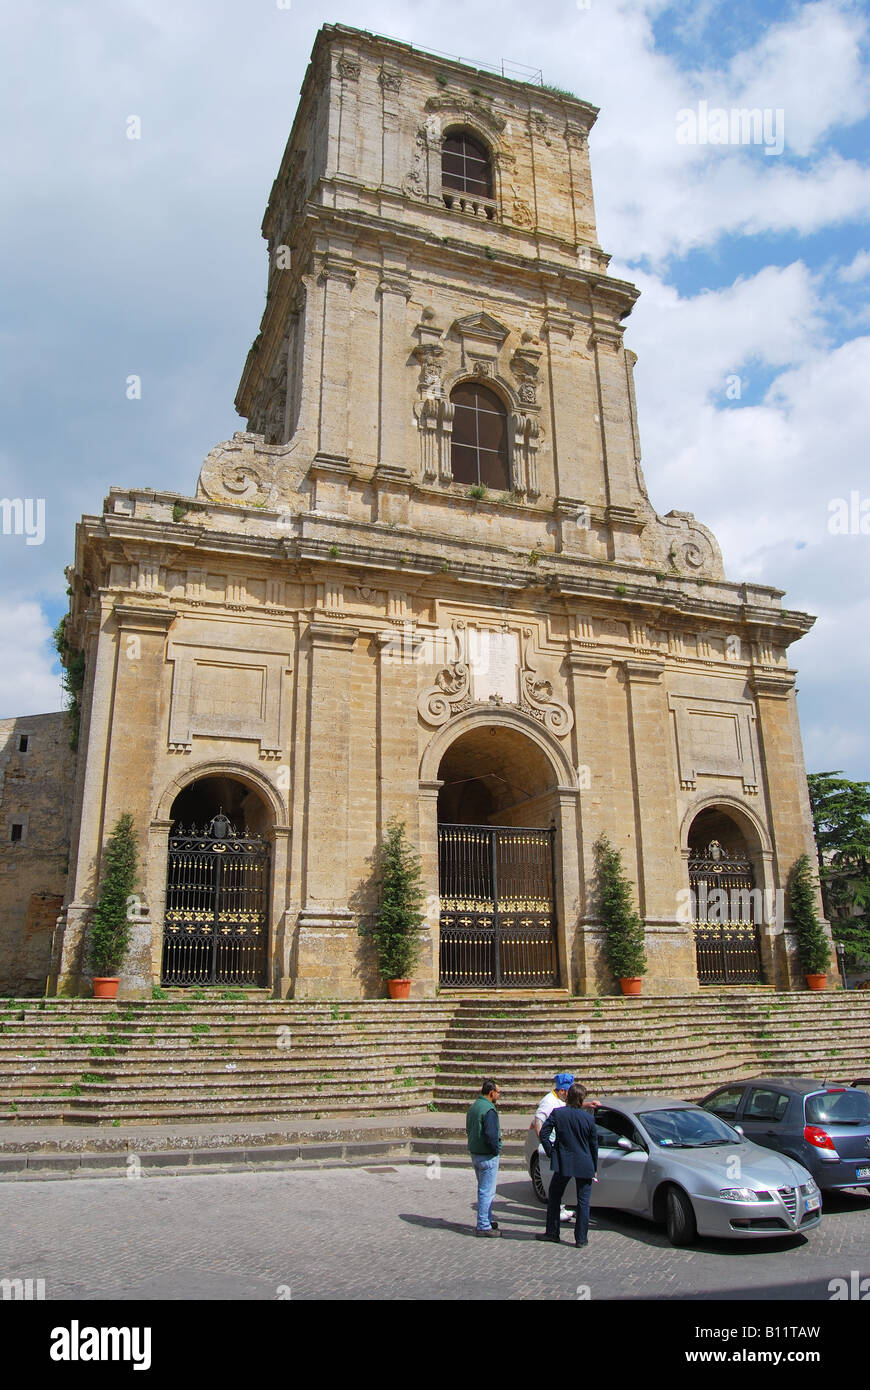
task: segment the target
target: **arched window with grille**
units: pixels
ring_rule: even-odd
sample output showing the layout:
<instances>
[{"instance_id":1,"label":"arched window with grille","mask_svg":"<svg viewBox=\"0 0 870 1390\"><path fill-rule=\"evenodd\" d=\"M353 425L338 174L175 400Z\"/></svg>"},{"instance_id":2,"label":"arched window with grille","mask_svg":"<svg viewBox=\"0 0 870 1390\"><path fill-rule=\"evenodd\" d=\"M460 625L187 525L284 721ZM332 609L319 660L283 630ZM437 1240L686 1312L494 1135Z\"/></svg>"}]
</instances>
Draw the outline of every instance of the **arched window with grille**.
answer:
<instances>
[{"instance_id":1,"label":"arched window with grille","mask_svg":"<svg viewBox=\"0 0 870 1390\"><path fill-rule=\"evenodd\" d=\"M454 481L504 490L509 488L508 428L507 410L494 390L472 381L462 381L451 391L450 400L455 409L451 447L451 468Z\"/></svg>"},{"instance_id":2,"label":"arched window with grille","mask_svg":"<svg viewBox=\"0 0 870 1390\"><path fill-rule=\"evenodd\" d=\"M442 185L445 204L451 208L457 201L463 210L486 215L491 221L494 217L492 165L489 151L483 143L463 128L446 133L442 145Z\"/></svg>"}]
</instances>

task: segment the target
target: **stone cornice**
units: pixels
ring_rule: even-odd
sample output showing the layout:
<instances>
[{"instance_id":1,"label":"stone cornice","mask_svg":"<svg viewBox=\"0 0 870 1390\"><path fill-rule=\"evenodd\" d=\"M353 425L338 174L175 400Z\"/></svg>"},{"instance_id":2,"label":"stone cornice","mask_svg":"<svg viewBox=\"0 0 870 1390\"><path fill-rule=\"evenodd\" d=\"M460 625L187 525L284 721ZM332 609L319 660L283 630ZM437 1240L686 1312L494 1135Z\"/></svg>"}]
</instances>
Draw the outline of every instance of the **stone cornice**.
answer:
<instances>
[{"instance_id":1,"label":"stone cornice","mask_svg":"<svg viewBox=\"0 0 870 1390\"><path fill-rule=\"evenodd\" d=\"M600 654L590 651L569 650L566 656L566 660L569 671L573 674L597 678L605 678L614 663L613 658L608 655Z\"/></svg>"},{"instance_id":2,"label":"stone cornice","mask_svg":"<svg viewBox=\"0 0 870 1390\"><path fill-rule=\"evenodd\" d=\"M641 683L660 683L666 667L666 662L662 660L650 659L630 659L622 659L620 663L629 681L634 684Z\"/></svg>"},{"instance_id":3,"label":"stone cornice","mask_svg":"<svg viewBox=\"0 0 870 1390\"><path fill-rule=\"evenodd\" d=\"M314 647L341 650L351 650L359 634L359 628L334 622L313 620L308 625L307 632L310 643Z\"/></svg>"},{"instance_id":4,"label":"stone cornice","mask_svg":"<svg viewBox=\"0 0 870 1390\"><path fill-rule=\"evenodd\" d=\"M518 589L545 589L565 600L599 606L608 616L666 629L740 634L751 640L765 639L783 646L811 629L812 616L759 603L766 591L775 600L780 591L753 586L751 597L743 584L716 581L697 589L686 580L657 579L650 569L595 561L586 557L544 552L534 569L518 552L488 543L473 544L449 531L358 522L347 515L305 512L283 515L262 509L213 507L217 518L242 513L253 529L250 534L210 527L209 506L201 505L202 525L194 526L117 513L84 517L78 528L77 573L83 572L88 546L96 546L104 559L124 563L123 552L133 543L160 550L161 565L169 553L176 568L207 564L224 571L247 561L306 560L316 563L328 560L330 549L339 544L343 563L392 572L403 584L411 574L423 577L449 574L450 581ZM344 477L351 464L325 459L313 465L330 477ZM408 486L391 472L374 476L393 487ZM162 494L153 494L153 500L163 503ZM411 485L412 496L424 491ZM540 512L542 527L549 512Z\"/></svg>"},{"instance_id":5,"label":"stone cornice","mask_svg":"<svg viewBox=\"0 0 870 1390\"><path fill-rule=\"evenodd\" d=\"M116 602L113 609L119 628L128 631L168 631L177 616L176 608L138 606L133 604Z\"/></svg>"},{"instance_id":6,"label":"stone cornice","mask_svg":"<svg viewBox=\"0 0 870 1390\"><path fill-rule=\"evenodd\" d=\"M795 685L796 673L792 671L772 672L767 672L751 669L749 677L750 684L756 695L774 698L786 699L792 694Z\"/></svg>"}]
</instances>

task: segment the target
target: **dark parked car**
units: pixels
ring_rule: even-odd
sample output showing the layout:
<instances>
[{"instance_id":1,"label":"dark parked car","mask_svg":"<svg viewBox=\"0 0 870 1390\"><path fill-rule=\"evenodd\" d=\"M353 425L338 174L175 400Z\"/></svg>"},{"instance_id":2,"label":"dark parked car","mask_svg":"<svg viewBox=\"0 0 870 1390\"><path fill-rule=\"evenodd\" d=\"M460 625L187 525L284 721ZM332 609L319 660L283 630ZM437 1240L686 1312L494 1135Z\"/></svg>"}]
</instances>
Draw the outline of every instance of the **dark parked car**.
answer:
<instances>
[{"instance_id":1,"label":"dark parked car","mask_svg":"<svg viewBox=\"0 0 870 1390\"><path fill-rule=\"evenodd\" d=\"M742 1130L749 1140L795 1159L811 1172L819 1187L824 1190L862 1186L870 1190L870 1095L863 1088L866 1082L836 1083L810 1078L756 1078L719 1087L700 1102L701 1106Z\"/></svg>"}]
</instances>

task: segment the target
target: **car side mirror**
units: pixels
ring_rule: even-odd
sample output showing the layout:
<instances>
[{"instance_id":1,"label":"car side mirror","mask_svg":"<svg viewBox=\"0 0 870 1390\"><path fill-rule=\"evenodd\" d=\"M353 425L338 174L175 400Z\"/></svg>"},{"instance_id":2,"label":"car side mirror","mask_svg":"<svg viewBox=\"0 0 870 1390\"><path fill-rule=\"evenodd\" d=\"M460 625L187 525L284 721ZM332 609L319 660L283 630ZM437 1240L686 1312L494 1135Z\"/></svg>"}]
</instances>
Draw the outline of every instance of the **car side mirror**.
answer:
<instances>
[{"instance_id":1,"label":"car side mirror","mask_svg":"<svg viewBox=\"0 0 870 1390\"><path fill-rule=\"evenodd\" d=\"M630 1140L624 1137L620 1137L617 1142L617 1147L627 1152L633 1151L635 1147Z\"/></svg>"},{"instance_id":2,"label":"car side mirror","mask_svg":"<svg viewBox=\"0 0 870 1390\"><path fill-rule=\"evenodd\" d=\"M742 1137L745 1137L744 1131L741 1125L734 1125L733 1127L738 1134Z\"/></svg>"}]
</instances>

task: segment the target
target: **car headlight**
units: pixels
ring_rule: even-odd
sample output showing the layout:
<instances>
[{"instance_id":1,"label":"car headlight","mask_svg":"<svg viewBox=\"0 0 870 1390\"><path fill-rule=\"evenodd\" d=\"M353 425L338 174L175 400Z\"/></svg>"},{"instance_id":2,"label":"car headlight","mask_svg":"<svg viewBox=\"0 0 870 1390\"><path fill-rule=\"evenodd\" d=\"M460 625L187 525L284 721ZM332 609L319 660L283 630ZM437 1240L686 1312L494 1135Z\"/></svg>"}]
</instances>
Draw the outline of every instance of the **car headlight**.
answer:
<instances>
[{"instance_id":1,"label":"car headlight","mask_svg":"<svg viewBox=\"0 0 870 1390\"><path fill-rule=\"evenodd\" d=\"M802 1195L809 1196L817 1194L820 1190L818 1186L811 1177L810 1180L800 1188Z\"/></svg>"},{"instance_id":2,"label":"car headlight","mask_svg":"<svg viewBox=\"0 0 870 1390\"><path fill-rule=\"evenodd\" d=\"M732 1201L756 1202L762 1200L760 1193L755 1190L744 1187L740 1188L722 1189L719 1193L720 1198Z\"/></svg>"}]
</instances>

